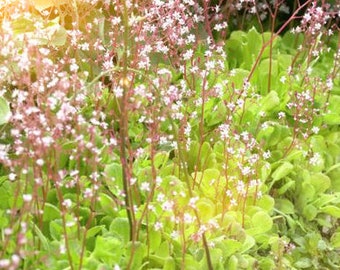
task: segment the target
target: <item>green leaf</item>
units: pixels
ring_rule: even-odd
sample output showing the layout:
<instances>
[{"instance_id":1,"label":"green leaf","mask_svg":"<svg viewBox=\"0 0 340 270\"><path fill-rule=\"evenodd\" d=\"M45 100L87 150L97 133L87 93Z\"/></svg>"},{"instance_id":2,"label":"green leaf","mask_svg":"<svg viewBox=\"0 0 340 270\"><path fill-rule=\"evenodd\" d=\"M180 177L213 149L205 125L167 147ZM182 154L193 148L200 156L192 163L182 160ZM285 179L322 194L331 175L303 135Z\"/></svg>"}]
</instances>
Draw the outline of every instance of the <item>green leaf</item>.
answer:
<instances>
[{"instance_id":1,"label":"green leaf","mask_svg":"<svg viewBox=\"0 0 340 270\"><path fill-rule=\"evenodd\" d=\"M8 225L9 221L4 214L4 211L0 210L0 230L4 228Z\"/></svg>"},{"instance_id":2,"label":"green leaf","mask_svg":"<svg viewBox=\"0 0 340 270\"><path fill-rule=\"evenodd\" d=\"M306 205L303 209L303 213L302 211L304 217L309 221L311 221L316 217L318 213L318 209L313 205L311 204Z\"/></svg>"},{"instance_id":3,"label":"green leaf","mask_svg":"<svg viewBox=\"0 0 340 270\"><path fill-rule=\"evenodd\" d=\"M262 60L256 71L257 84L259 88L261 94L268 93L269 90L274 89L276 88L277 79L278 73L278 62L279 61L268 58ZM268 87L269 75L271 79L271 85L270 89L268 89ZM271 71L270 69L271 66Z\"/></svg>"},{"instance_id":4,"label":"green leaf","mask_svg":"<svg viewBox=\"0 0 340 270\"><path fill-rule=\"evenodd\" d=\"M317 194L323 193L331 186L331 182L330 178L326 175L322 173L317 173L312 175L310 181L313 186L314 186L315 192Z\"/></svg>"},{"instance_id":5,"label":"green leaf","mask_svg":"<svg viewBox=\"0 0 340 270\"><path fill-rule=\"evenodd\" d=\"M335 232L332 236L330 240L331 244L333 248L338 248L336 249L340 248L340 232Z\"/></svg>"},{"instance_id":6,"label":"green leaf","mask_svg":"<svg viewBox=\"0 0 340 270\"><path fill-rule=\"evenodd\" d=\"M67 3L67 0L61 0L57 1L51 0L45 0L41 1L34 0L36 1L32 1L34 8L41 12L46 9L53 7L58 7L63 4Z\"/></svg>"},{"instance_id":7,"label":"green leaf","mask_svg":"<svg viewBox=\"0 0 340 270\"><path fill-rule=\"evenodd\" d=\"M275 202L275 206L277 209L285 214L293 214L295 213L295 209L293 203L290 201L286 199L276 199Z\"/></svg>"},{"instance_id":8,"label":"green leaf","mask_svg":"<svg viewBox=\"0 0 340 270\"><path fill-rule=\"evenodd\" d=\"M52 204L48 203L45 203L44 207L43 220L44 222L49 221L55 220L60 218L61 216L60 211L57 207Z\"/></svg>"},{"instance_id":9,"label":"green leaf","mask_svg":"<svg viewBox=\"0 0 340 270\"><path fill-rule=\"evenodd\" d=\"M323 120L325 124L330 125L339 125L340 123L340 115L333 113L329 113L325 115L324 114Z\"/></svg>"},{"instance_id":10,"label":"green leaf","mask_svg":"<svg viewBox=\"0 0 340 270\"><path fill-rule=\"evenodd\" d=\"M63 229L61 220L54 220L56 221L51 221L49 224L49 230L52 238L59 241L60 240L63 233Z\"/></svg>"},{"instance_id":11,"label":"green leaf","mask_svg":"<svg viewBox=\"0 0 340 270\"><path fill-rule=\"evenodd\" d=\"M235 88L241 88L243 85L246 78L247 80L249 73L249 71L244 69L234 69L234 76L233 76L229 79L235 84Z\"/></svg>"},{"instance_id":12,"label":"green leaf","mask_svg":"<svg viewBox=\"0 0 340 270\"><path fill-rule=\"evenodd\" d=\"M149 239L150 243L149 247L151 252L155 252L159 249L161 242L161 233L160 231L156 231L153 229L151 229L149 233Z\"/></svg>"},{"instance_id":13,"label":"green leaf","mask_svg":"<svg viewBox=\"0 0 340 270\"><path fill-rule=\"evenodd\" d=\"M116 204L112 198L108 195L104 193L100 193L99 196L99 203L102 209L106 214L114 217L117 215L117 211L115 211Z\"/></svg>"},{"instance_id":14,"label":"green leaf","mask_svg":"<svg viewBox=\"0 0 340 270\"><path fill-rule=\"evenodd\" d=\"M239 269L238 264L238 258L234 255L230 257L228 261L227 268L225 269L232 270L237 270Z\"/></svg>"},{"instance_id":15,"label":"green leaf","mask_svg":"<svg viewBox=\"0 0 340 270\"><path fill-rule=\"evenodd\" d=\"M166 258L166 257L170 256L170 246L171 246L169 242L167 241L162 242L159 246L159 247L155 252L156 255L160 257Z\"/></svg>"},{"instance_id":16,"label":"green leaf","mask_svg":"<svg viewBox=\"0 0 340 270\"><path fill-rule=\"evenodd\" d=\"M12 197L13 199L11 184L8 180L8 177L6 176L2 176L4 177L0 177L0 199L1 197L0 204L0 209L6 209L10 206L9 201Z\"/></svg>"},{"instance_id":17,"label":"green leaf","mask_svg":"<svg viewBox=\"0 0 340 270\"><path fill-rule=\"evenodd\" d=\"M207 198L201 198L196 202L196 206L200 217L203 222L207 222L208 221L215 216L215 205L212 201Z\"/></svg>"},{"instance_id":18,"label":"green leaf","mask_svg":"<svg viewBox=\"0 0 340 270\"><path fill-rule=\"evenodd\" d=\"M252 66L255 62L258 55L261 49L262 45L262 38L260 34L257 31L255 27L252 27L248 32L246 38L247 36L247 48L246 52L244 56L244 62L242 66L243 67L250 70Z\"/></svg>"},{"instance_id":19,"label":"green leaf","mask_svg":"<svg viewBox=\"0 0 340 270\"><path fill-rule=\"evenodd\" d=\"M226 119L227 109L224 103L223 102L219 102L216 106L217 106L213 111L209 110L210 111L205 112L207 116L206 117L206 122L208 127L214 126L221 123Z\"/></svg>"},{"instance_id":20,"label":"green leaf","mask_svg":"<svg viewBox=\"0 0 340 270\"><path fill-rule=\"evenodd\" d=\"M11 116L11 113L10 108L8 102L4 98L0 96L0 125L6 124L9 120Z\"/></svg>"},{"instance_id":21,"label":"green leaf","mask_svg":"<svg viewBox=\"0 0 340 270\"><path fill-rule=\"evenodd\" d=\"M224 239L224 237L222 237L223 239L222 241L218 239L219 240L216 240L214 239L216 243L215 246L223 251L224 257L226 257L226 258L238 252L241 248L243 243L235 239Z\"/></svg>"},{"instance_id":22,"label":"green leaf","mask_svg":"<svg viewBox=\"0 0 340 270\"><path fill-rule=\"evenodd\" d=\"M154 165L156 168L160 168L164 166L168 160L169 156L169 152L161 151L157 153L156 153L154 157Z\"/></svg>"},{"instance_id":23,"label":"green leaf","mask_svg":"<svg viewBox=\"0 0 340 270\"><path fill-rule=\"evenodd\" d=\"M105 174L106 177L110 179L110 181L114 181L120 188L123 188L123 183L122 185L123 178L122 171L122 167L120 164L116 163L112 163L107 165L106 165L104 170Z\"/></svg>"},{"instance_id":24,"label":"green leaf","mask_svg":"<svg viewBox=\"0 0 340 270\"><path fill-rule=\"evenodd\" d=\"M22 17L21 17L14 20L13 20L11 24L14 35L23 34L27 33L28 32L33 32L35 28L32 20Z\"/></svg>"},{"instance_id":25,"label":"green leaf","mask_svg":"<svg viewBox=\"0 0 340 270\"><path fill-rule=\"evenodd\" d=\"M332 205L327 205L329 206L325 206L320 209L320 212L322 212L330 215L337 218L340 218L340 208Z\"/></svg>"},{"instance_id":26,"label":"green leaf","mask_svg":"<svg viewBox=\"0 0 340 270\"><path fill-rule=\"evenodd\" d=\"M220 171L216 169L205 169L203 173L201 172L193 173L192 175L193 177L197 176L196 177L195 179L196 183L200 183L200 189L207 198L212 200L216 200L216 190L217 180L220 179Z\"/></svg>"},{"instance_id":27,"label":"green leaf","mask_svg":"<svg viewBox=\"0 0 340 270\"><path fill-rule=\"evenodd\" d=\"M121 239L122 242L126 244L127 244L130 238L130 231L129 222L127 218L123 218L119 217L113 220L110 226L110 232L111 232L115 234L117 238Z\"/></svg>"},{"instance_id":28,"label":"green leaf","mask_svg":"<svg viewBox=\"0 0 340 270\"><path fill-rule=\"evenodd\" d=\"M262 111L267 112L271 111L276 108L280 104L280 100L276 91L270 91L268 95L267 95L263 98L262 99L260 103L261 109Z\"/></svg>"},{"instance_id":29,"label":"green leaf","mask_svg":"<svg viewBox=\"0 0 340 270\"><path fill-rule=\"evenodd\" d=\"M244 32L240 31L233 31L231 34L230 38L228 39L226 43L226 47L227 55L229 55L228 60L230 67L235 68L240 67L243 62L244 57L245 53L245 47L246 35Z\"/></svg>"},{"instance_id":30,"label":"green leaf","mask_svg":"<svg viewBox=\"0 0 340 270\"><path fill-rule=\"evenodd\" d=\"M131 268L129 269L141 269L141 268L143 261L144 258L146 254L146 247L143 243L137 242L135 242L134 245L134 255L133 260L131 264ZM132 249L131 243L130 241L130 245L127 250L127 254L131 255Z\"/></svg>"},{"instance_id":31,"label":"green leaf","mask_svg":"<svg viewBox=\"0 0 340 270\"><path fill-rule=\"evenodd\" d=\"M274 127L272 126L268 126L268 127L260 129L257 135L257 139L259 142L264 141L266 144L271 135L274 131Z\"/></svg>"},{"instance_id":32,"label":"green leaf","mask_svg":"<svg viewBox=\"0 0 340 270\"><path fill-rule=\"evenodd\" d=\"M210 248L210 256L213 268L211 269L221 269L219 268L218 268L222 259L223 259L223 252L221 249L215 248ZM208 267L206 255L205 253L204 256L202 260L200 262L200 268L196 268L199 269L209 269Z\"/></svg>"},{"instance_id":33,"label":"green leaf","mask_svg":"<svg viewBox=\"0 0 340 270\"><path fill-rule=\"evenodd\" d=\"M102 232L103 228L105 228L105 226L103 225L99 226L96 226L92 227L88 230L86 235L86 239L93 237L97 235L101 232Z\"/></svg>"},{"instance_id":34,"label":"green leaf","mask_svg":"<svg viewBox=\"0 0 340 270\"><path fill-rule=\"evenodd\" d=\"M289 174L293 171L294 167L291 163L287 162L285 162L281 165L273 172L272 177L274 181L275 181L279 180L283 178Z\"/></svg>"},{"instance_id":35,"label":"green leaf","mask_svg":"<svg viewBox=\"0 0 340 270\"><path fill-rule=\"evenodd\" d=\"M270 257L271 258L266 257L268 258L261 258L259 261L259 269L268 270L275 270L277 269L276 264L274 261L274 259Z\"/></svg>"},{"instance_id":36,"label":"green leaf","mask_svg":"<svg viewBox=\"0 0 340 270\"><path fill-rule=\"evenodd\" d=\"M303 268L308 268L312 266L312 263L310 258L302 258L298 260L294 265L295 267L305 269Z\"/></svg>"},{"instance_id":37,"label":"green leaf","mask_svg":"<svg viewBox=\"0 0 340 270\"><path fill-rule=\"evenodd\" d=\"M95 248L92 254L93 257L97 259L112 266L115 264L119 265L124 249L122 248L122 244L120 240L116 238L112 237L108 237L98 236L96 238Z\"/></svg>"},{"instance_id":38,"label":"green leaf","mask_svg":"<svg viewBox=\"0 0 340 270\"><path fill-rule=\"evenodd\" d=\"M340 110L339 106L340 102L340 96L334 95L330 95L328 110L333 113L338 115L340 114Z\"/></svg>"},{"instance_id":39,"label":"green leaf","mask_svg":"<svg viewBox=\"0 0 340 270\"><path fill-rule=\"evenodd\" d=\"M176 270L176 266L175 261L172 257L168 257L165 262L163 268L163 270Z\"/></svg>"},{"instance_id":40,"label":"green leaf","mask_svg":"<svg viewBox=\"0 0 340 270\"><path fill-rule=\"evenodd\" d=\"M53 46L57 46L57 47L65 45L67 38L67 33L65 28L61 26L59 26L58 29L52 36L50 43Z\"/></svg>"},{"instance_id":41,"label":"green leaf","mask_svg":"<svg viewBox=\"0 0 340 270\"><path fill-rule=\"evenodd\" d=\"M314 135L310 137L310 144L313 151L313 152L318 153L322 153L327 151L327 146L324 137L320 135Z\"/></svg>"},{"instance_id":42,"label":"green leaf","mask_svg":"<svg viewBox=\"0 0 340 270\"><path fill-rule=\"evenodd\" d=\"M251 249L256 243L255 239L251 236L250 235L246 235L246 237L245 241L244 241L241 249L241 253L244 253Z\"/></svg>"},{"instance_id":43,"label":"green leaf","mask_svg":"<svg viewBox=\"0 0 340 270\"><path fill-rule=\"evenodd\" d=\"M156 255L155 255L152 254L148 256L149 263L155 266L160 267L164 265L166 260L166 258L160 257Z\"/></svg>"},{"instance_id":44,"label":"green leaf","mask_svg":"<svg viewBox=\"0 0 340 270\"><path fill-rule=\"evenodd\" d=\"M286 72L290 65L292 64L293 56L288 54L278 54L277 58L278 60L279 67L281 71Z\"/></svg>"},{"instance_id":45,"label":"green leaf","mask_svg":"<svg viewBox=\"0 0 340 270\"><path fill-rule=\"evenodd\" d=\"M296 188L295 187L295 183L296 185L295 181L291 180L290 180L281 187L278 190L278 194L280 195L285 194L288 190Z\"/></svg>"},{"instance_id":46,"label":"green leaf","mask_svg":"<svg viewBox=\"0 0 340 270\"><path fill-rule=\"evenodd\" d=\"M31 221L32 228L34 232L38 237L40 241L42 244L43 249L47 251L50 251L50 248L49 243L47 239L43 234L36 224L35 224L32 222ZM0 227L1 229L1 225Z\"/></svg>"},{"instance_id":47,"label":"green leaf","mask_svg":"<svg viewBox=\"0 0 340 270\"><path fill-rule=\"evenodd\" d=\"M200 269L204 270L200 267L200 264L194 259L192 255L187 253L187 254L183 255L185 256L185 265L186 263L185 269L188 270L195 270ZM183 260L183 258L181 255L180 257L176 257L176 261L179 266Z\"/></svg>"},{"instance_id":48,"label":"green leaf","mask_svg":"<svg viewBox=\"0 0 340 270\"><path fill-rule=\"evenodd\" d=\"M261 179L264 183L268 178L271 172L271 170L270 163L266 162L264 162L263 167L262 165L260 173Z\"/></svg>"},{"instance_id":49,"label":"green leaf","mask_svg":"<svg viewBox=\"0 0 340 270\"><path fill-rule=\"evenodd\" d=\"M303 182L300 188L296 190L296 194L297 200L296 204L299 210L303 210L304 207L310 202L314 199L315 193L314 187L309 183L307 182Z\"/></svg>"},{"instance_id":50,"label":"green leaf","mask_svg":"<svg viewBox=\"0 0 340 270\"><path fill-rule=\"evenodd\" d=\"M246 230L246 231L249 235L253 236L257 235L262 234L270 230L271 230L273 223L272 219L266 212L262 211L258 211L253 215L251 219L252 227Z\"/></svg>"},{"instance_id":51,"label":"green leaf","mask_svg":"<svg viewBox=\"0 0 340 270\"><path fill-rule=\"evenodd\" d=\"M257 206L261 207L263 209L268 212L272 211L273 207L274 207L275 201L271 196L267 195L263 195L262 197L257 200Z\"/></svg>"}]
</instances>

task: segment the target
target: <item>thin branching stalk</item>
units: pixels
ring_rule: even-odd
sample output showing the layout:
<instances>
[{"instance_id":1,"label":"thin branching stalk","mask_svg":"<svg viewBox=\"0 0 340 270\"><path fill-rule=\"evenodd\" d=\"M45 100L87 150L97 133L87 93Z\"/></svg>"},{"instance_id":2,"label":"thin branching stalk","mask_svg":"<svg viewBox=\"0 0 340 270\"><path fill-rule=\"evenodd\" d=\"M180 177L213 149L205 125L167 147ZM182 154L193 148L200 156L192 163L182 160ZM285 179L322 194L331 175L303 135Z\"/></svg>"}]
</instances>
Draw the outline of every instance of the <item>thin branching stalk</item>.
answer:
<instances>
[{"instance_id":1,"label":"thin branching stalk","mask_svg":"<svg viewBox=\"0 0 340 270\"><path fill-rule=\"evenodd\" d=\"M312 0L308 1L302 5L297 9L295 11L291 16L280 28L275 34L273 34L269 41L268 41L262 46L260 51L255 61L247 78L248 82L251 79L258 65L259 64L265 49L272 44L275 39L279 36L282 31L286 29L290 22L294 20L299 12L301 10L311 2L311 1Z\"/></svg>"},{"instance_id":2,"label":"thin branching stalk","mask_svg":"<svg viewBox=\"0 0 340 270\"><path fill-rule=\"evenodd\" d=\"M127 145L128 133L128 112L126 107L128 95L127 93L129 86L127 82L128 70L128 49L129 39L128 10L127 6L126 1L123 1L123 23L124 27L123 40L124 45L123 58L122 80L123 94L120 104L120 135L120 148L123 180L123 186L125 194L125 200L127 215L129 221L130 231L130 240L134 240L135 231L135 220L133 206L132 198L130 196L131 192L130 191L128 175L127 153L126 149Z\"/></svg>"}]
</instances>

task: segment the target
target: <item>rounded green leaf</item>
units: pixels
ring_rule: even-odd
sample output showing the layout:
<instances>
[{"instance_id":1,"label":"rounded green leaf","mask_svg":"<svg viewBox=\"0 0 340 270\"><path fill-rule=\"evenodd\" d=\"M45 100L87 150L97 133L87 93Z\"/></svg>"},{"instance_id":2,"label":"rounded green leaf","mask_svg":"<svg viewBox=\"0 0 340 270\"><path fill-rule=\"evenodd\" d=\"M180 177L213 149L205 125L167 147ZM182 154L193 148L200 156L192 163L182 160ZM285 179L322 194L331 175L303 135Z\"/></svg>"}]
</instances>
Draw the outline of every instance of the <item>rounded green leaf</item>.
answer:
<instances>
[{"instance_id":1,"label":"rounded green leaf","mask_svg":"<svg viewBox=\"0 0 340 270\"><path fill-rule=\"evenodd\" d=\"M288 162L284 162L283 164L276 169L272 175L273 180L275 181L279 180L283 178L293 171L294 166L292 164Z\"/></svg>"},{"instance_id":2,"label":"rounded green leaf","mask_svg":"<svg viewBox=\"0 0 340 270\"><path fill-rule=\"evenodd\" d=\"M247 252L250 249L255 245L255 240L252 236L248 235L246 235L246 238L241 249L241 252L243 253Z\"/></svg>"},{"instance_id":3,"label":"rounded green leaf","mask_svg":"<svg viewBox=\"0 0 340 270\"><path fill-rule=\"evenodd\" d=\"M295 212L294 204L290 201L286 199L276 199L275 202L275 206L277 209L285 214L294 214Z\"/></svg>"},{"instance_id":4,"label":"rounded green leaf","mask_svg":"<svg viewBox=\"0 0 340 270\"><path fill-rule=\"evenodd\" d=\"M262 234L272 229L273 223L272 219L267 213L263 211L259 211L254 214L251 220L252 222L252 227L246 230L247 233L252 236Z\"/></svg>"},{"instance_id":5,"label":"rounded green leaf","mask_svg":"<svg viewBox=\"0 0 340 270\"><path fill-rule=\"evenodd\" d=\"M340 248L340 232L337 232L333 234L331 238L331 244L333 248Z\"/></svg>"},{"instance_id":6,"label":"rounded green leaf","mask_svg":"<svg viewBox=\"0 0 340 270\"><path fill-rule=\"evenodd\" d=\"M156 231L153 229L151 229L149 233L149 237L150 249L151 252L155 252L159 249L161 242L162 238L161 237L161 233L160 231Z\"/></svg>"},{"instance_id":7,"label":"rounded green leaf","mask_svg":"<svg viewBox=\"0 0 340 270\"><path fill-rule=\"evenodd\" d=\"M9 105L7 101L7 100L2 97L0 97L0 125L6 124L9 120L11 116L11 113Z\"/></svg>"},{"instance_id":8,"label":"rounded green leaf","mask_svg":"<svg viewBox=\"0 0 340 270\"><path fill-rule=\"evenodd\" d=\"M301 259L297 261L294 265L296 267L300 269L308 268L312 266L312 262L310 258L301 258Z\"/></svg>"},{"instance_id":9,"label":"rounded green leaf","mask_svg":"<svg viewBox=\"0 0 340 270\"><path fill-rule=\"evenodd\" d=\"M86 235L86 239L88 239L97 235L101 232L102 232L102 230L106 227L103 225L99 225L101 226L95 226L91 228L88 230Z\"/></svg>"},{"instance_id":10,"label":"rounded green leaf","mask_svg":"<svg viewBox=\"0 0 340 270\"><path fill-rule=\"evenodd\" d=\"M280 100L276 91L270 91L269 94L264 97L261 101L261 107L262 111L267 112L271 111L272 110L277 107L280 103Z\"/></svg>"},{"instance_id":11,"label":"rounded green leaf","mask_svg":"<svg viewBox=\"0 0 340 270\"><path fill-rule=\"evenodd\" d=\"M112 222L110 226L110 232L114 233L122 242L126 244L129 240L130 236L130 230L129 223L127 218L115 218Z\"/></svg>"},{"instance_id":12,"label":"rounded green leaf","mask_svg":"<svg viewBox=\"0 0 340 270\"><path fill-rule=\"evenodd\" d=\"M48 203L47 202L44 206L43 221L50 221L58 219L61 217L60 212L60 211L57 207L52 204Z\"/></svg>"},{"instance_id":13,"label":"rounded green leaf","mask_svg":"<svg viewBox=\"0 0 340 270\"><path fill-rule=\"evenodd\" d=\"M258 199L257 204L257 206L259 206L263 209L268 212L272 211L273 207L274 207L275 201L271 196L267 195L263 195L262 197Z\"/></svg>"},{"instance_id":14,"label":"rounded green leaf","mask_svg":"<svg viewBox=\"0 0 340 270\"><path fill-rule=\"evenodd\" d=\"M311 204L309 204L305 206L303 210L303 216L309 221L311 221L317 216L318 212L317 208L313 205Z\"/></svg>"},{"instance_id":15,"label":"rounded green leaf","mask_svg":"<svg viewBox=\"0 0 340 270\"><path fill-rule=\"evenodd\" d=\"M199 214L202 221L205 222L209 221L210 219L214 217L215 213L215 204L210 200L206 198L201 198L203 199L198 200L196 204L197 209Z\"/></svg>"},{"instance_id":16,"label":"rounded green leaf","mask_svg":"<svg viewBox=\"0 0 340 270\"><path fill-rule=\"evenodd\" d=\"M340 218L340 208L333 205L328 205L326 206L321 208L320 211L330 215L337 218Z\"/></svg>"},{"instance_id":17,"label":"rounded green leaf","mask_svg":"<svg viewBox=\"0 0 340 270\"><path fill-rule=\"evenodd\" d=\"M67 33L65 28L60 26L56 32L54 34L51 39L51 45L56 46L61 46L65 45L67 38Z\"/></svg>"},{"instance_id":18,"label":"rounded green leaf","mask_svg":"<svg viewBox=\"0 0 340 270\"><path fill-rule=\"evenodd\" d=\"M99 203L103 212L108 215L115 217L117 213L116 209L115 211L116 204L113 199L108 195L104 193L100 193L99 198Z\"/></svg>"},{"instance_id":19,"label":"rounded green leaf","mask_svg":"<svg viewBox=\"0 0 340 270\"><path fill-rule=\"evenodd\" d=\"M163 270L175 270L176 268L175 260L171 257L167 258L163 267Z\"/></svg>"}]
</instances>

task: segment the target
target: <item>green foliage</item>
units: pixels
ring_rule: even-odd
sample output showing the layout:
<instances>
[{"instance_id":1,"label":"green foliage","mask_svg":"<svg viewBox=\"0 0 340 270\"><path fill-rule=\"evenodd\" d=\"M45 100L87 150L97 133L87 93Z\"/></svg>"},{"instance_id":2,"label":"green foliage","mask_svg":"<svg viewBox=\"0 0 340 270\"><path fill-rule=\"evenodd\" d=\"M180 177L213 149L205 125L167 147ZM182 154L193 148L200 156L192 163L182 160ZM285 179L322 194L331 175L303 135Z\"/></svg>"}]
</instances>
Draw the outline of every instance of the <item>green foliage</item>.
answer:
<instances>
[{"instance_id":1,"label":"green foliage","mask_svg":"<svg viewBox=\"0 0 340 270\"><path fill-rule=\"evenodd\" d=\"M8 122L11 115L11 114L8 102L2 97L0 97L0 125L2 125Z\"/></svg>"},{"instance_id":2,"label":"green foliage","mask_svg":"<svg viewBox=\"0 0 340 270\"><path fill-rule=\"evenodd\" d=\"M45 36L35 39L37 48L48 48L62 54L70 50L79 69L80 85L84 85L84 104L72 106L80 118L69 120L64 137L60 136L49 146L38 148L46 163L39 167L33 154L36 141L30 132L20 135L29 150L20 162L19 139L7 130L11 124L11 95L0 97L1 154L19 163L12 170L0 164L0 229L2 240L0 247L5 258L16 252L17 234L24 232L28 244L21 247L28 255L22 258L22 269L161 269L166 270L191 269L339 269L340 231L338 227L340 216L340 114L339 79L334 79L330 88L330 74L336 78L334 54L337 49L331 37L329 51L315 58L298 47L307 45L303 34L296 35L288 32L282 36L276 36L272 33L259 33L255 27L246 32L237 30L231 33L222 50L226 53L225 68L196 73L188 71L195 66L203 68L205 59L219 59L219 55L207 53L210 49L205 41L207 34L201 25L196 29L201 37L193 58L183 64L180 59L161 58L158 53L153 53L150 60L157 73L151 68L145 73L126 66L125 72L130 74L123 78L124 47L112 43L123 43L120 37L114 40L105 14L98 9L86 12L91 19L98 18L90 37L99 40L105 51L112 48L114 67L102 73L96 53L72 49L69 33L61 23L59 17L45 21L37 15ZM12 21L14 44L23 51L23 34L34 35L37 26L31 18L23 16ZM40 104L39 94L34 95L31 109ZM63 98L71 104L78 96L69 94ZM37 69L26 73L27 78L37 76ZM52 126L59 114L50 111ZM126 96L114 93L121 85ZM168 53L174 58L183 52L179 51ZM110 18L116 16L118 11L113 7ZM169 98L172 87L179 88ZM78 132L84 135L72 138L72 134ZM58 135L48 133L44 139ZM125 44L132 50L136 44ZM77 121L85 123L73 128ZM145 94L142 86L151 91ZM67 75L56 72L60 78ZM136 22L145 18L135 17ZM94 86L101 79L100 87ZM13 63L13 71L19 68ZM57 101L56 112L61 105Z\"/></svg>"}]
</instances>

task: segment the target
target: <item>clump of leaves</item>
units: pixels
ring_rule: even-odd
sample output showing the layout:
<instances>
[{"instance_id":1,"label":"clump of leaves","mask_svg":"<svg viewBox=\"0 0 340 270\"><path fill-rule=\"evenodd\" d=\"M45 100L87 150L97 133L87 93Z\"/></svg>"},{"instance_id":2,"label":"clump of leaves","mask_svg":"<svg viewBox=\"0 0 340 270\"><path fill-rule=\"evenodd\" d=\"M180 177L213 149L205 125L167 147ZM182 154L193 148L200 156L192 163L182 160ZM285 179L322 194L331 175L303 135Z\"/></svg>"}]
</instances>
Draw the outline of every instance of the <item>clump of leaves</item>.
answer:
<instances>
[{"instance_id":1,"label":"clump of leaves","mask_svg":"<svg viewBox=\"0 0 340 270\"><path fill-rule=\"evenodd\" d=\"M326 6L318 7L316 2L300 5L289 21L293 21L302 8L307 8L300 26L280 36L287 24L274 33L279 3L269 7L273 32L260 31L253 27L246 31L232 31L228 40L217 40L216 36L225 37L228 25L217 7L206 1L201 5L194 1L149 1L133 4L129 1L93 1L89 3L72 2L69 8L76 21L67 25L61 17L47 18L48 11L25 13L26 7L9 6L2 24L0 79L2 88L0 100L0 159L1 231L0 268L109 269L337 269L340 263L337 255L340 244L338 221L340 209L339 162L339 59L338 32L328 31L335 14ZM236 9L248 16L253 4L240 2ZM215 20L211 20L212 9L217 13Z\"/></svg>"}]
</instances>

